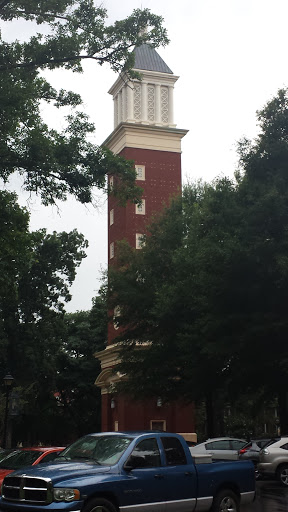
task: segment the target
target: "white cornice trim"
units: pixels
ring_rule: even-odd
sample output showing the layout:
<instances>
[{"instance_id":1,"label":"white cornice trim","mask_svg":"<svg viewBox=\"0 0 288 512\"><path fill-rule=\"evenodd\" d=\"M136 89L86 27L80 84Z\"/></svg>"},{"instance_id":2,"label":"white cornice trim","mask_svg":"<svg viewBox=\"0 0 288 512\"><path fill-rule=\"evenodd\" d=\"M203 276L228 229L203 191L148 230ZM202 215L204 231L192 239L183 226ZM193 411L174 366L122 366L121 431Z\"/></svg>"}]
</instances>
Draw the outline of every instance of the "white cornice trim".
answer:
<instances>
[{"instance_id":1,"label":"white cornice trim","mask_svg":"<svg viewBox=\"0 0 288 512\"><path fill-rule=\"evenodd\" d=\"M112 344L114 345L108 345L105 349L94 354L94 357L100 360L102 370L107 369L105 368L110 368L119 362L119 358L118 353L119 353L119 349L116 344Z\"/></svg>"},{"instance_id":2,"label":"white cornice trim","mask_svg":"<svg viewBox=\"0 0 288 512\"><path fill-rule=\"evenodd\" d=\"M141 80L133 79L135 80L127 80L127 75L120 74L114 83L108 91L108 93L115 96L126 84L133 89L134 83L139 83L144 82L158 84L165 86L173 86L180 77L172 74L145 70L133 70L141 73Z\"/></svg>"},{"instance_id":3,"label":"white cornice trim","mask_svg":"<svg viewBox=\"0 0 288 512\"><path fill-rule=\"evenodd\" d=\"M106 146L115 154L119 154L123 149L128 147L133 148L146 149L160 151L165 151L181 153L181 139L187 134L188 130L173 128L175 127L159 127L159 126L129 123L120 123L110 135L103 143L102 146Z\"/></svg>"}]
</instances>

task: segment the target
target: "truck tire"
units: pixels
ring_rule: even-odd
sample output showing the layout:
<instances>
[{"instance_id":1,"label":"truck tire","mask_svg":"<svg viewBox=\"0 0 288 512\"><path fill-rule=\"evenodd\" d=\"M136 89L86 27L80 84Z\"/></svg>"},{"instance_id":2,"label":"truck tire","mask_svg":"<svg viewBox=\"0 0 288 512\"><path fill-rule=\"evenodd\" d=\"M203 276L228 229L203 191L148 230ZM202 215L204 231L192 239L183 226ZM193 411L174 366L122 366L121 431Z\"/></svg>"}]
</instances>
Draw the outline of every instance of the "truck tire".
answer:
<instances>
[{"instance_id":1,"label":"truck tire","mask_svg":"<svg viewBox=\"0 0 288 512\"><path fill-rule=\"evenodd\" d=\"M117 511L114 505L109 501L104 498L95 498L90 501L83 507L82 512L117 512Z\"/></svg>"},{"instance_id":2,"label":"truck tire","mask_svg":"<svg viewBox=\"0 0 288 512\"><path fill-rule=\"evenodd\" d=\"M288 486L288 465L281 465L277 470L276 475L277 479L280 483L282 485L286 487Z\"/></svg>"},{"instance_id":3,"label":"truck tire","mask_svg":"<svg viewBox=\"0 0 288 512\"><path fill-rule=\"evenodd\" d=\"M224 489L217 494L214 499L213 502L211 510L213 512L239 512L240 510L239 499L235 493L229 489Z\"/></svg>"}]
</instances>

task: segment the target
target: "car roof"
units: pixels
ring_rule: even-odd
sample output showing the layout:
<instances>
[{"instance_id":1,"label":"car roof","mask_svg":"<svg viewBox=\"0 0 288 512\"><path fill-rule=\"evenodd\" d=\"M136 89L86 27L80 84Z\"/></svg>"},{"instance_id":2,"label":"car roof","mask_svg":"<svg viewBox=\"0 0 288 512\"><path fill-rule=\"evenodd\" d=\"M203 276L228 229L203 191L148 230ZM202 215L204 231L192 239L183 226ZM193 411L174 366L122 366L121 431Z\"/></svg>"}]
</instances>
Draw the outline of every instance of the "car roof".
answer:
<instances>
[{"instance_id":1,"label":"car roof","mask_svg":"<svg viewBox=\"0 0 288 512\"><path fill-rule=\"evenodd\" d=\"M288 443L288 437L280 437L282 438L272 439L270 445L269 443L269 447L271 447L271 448L276 444L278 446L283 444Z\"/></svg>"},{"instance_id":2,"label":"car roof","mask_svg":"<svg viewBox=\"0 0 288 512\"><path fill-rule=\"evenodd\" d=\"M51 452L60 450L64 450L65 447L44 447L39 446L35 447L26 447L16 448L15 451L35 451L44 452L51 451Z\"/></svg>"},{"instance_id":3,"label":"car roof","mask_svg":"<svg viewBox=\"0 0 288 512\"><path fill-rule=\"evenodd\" d=\"M246 443L246 440L242 438L228 437L218 437L214 438L210 438L203 442L207 443L206 442L214 441L229 440L234 440L245 441Z\"/></svg>"},{"instance_id":4,"label":"car roof","mask_svg":"<svg viewBox=\"0 0 288 512\"><path fill-rule=\"evenodd\" d=\"M104 432L100 432L88 434L86 435L95 436L120 436L118 435L124 436L131 437L135 438L141 435L157 435L170 436L183 437L179 434L175 433L171 433L158 430L143 430L139 431L122 431Z\"/></svg>"}]
</instances>

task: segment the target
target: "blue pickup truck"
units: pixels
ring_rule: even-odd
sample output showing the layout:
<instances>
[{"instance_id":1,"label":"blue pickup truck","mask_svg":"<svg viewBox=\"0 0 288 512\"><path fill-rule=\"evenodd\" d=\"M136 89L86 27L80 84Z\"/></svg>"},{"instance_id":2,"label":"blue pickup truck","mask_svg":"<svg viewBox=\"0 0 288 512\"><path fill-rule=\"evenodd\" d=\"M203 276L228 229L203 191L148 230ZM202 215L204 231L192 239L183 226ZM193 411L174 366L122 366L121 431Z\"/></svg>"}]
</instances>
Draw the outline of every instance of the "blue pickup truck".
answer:
<instances>
[{"instance_id":1,"label":"blue pickup truck","mask_svg":"<svg viewBox=\"0 0 288 512\"><path fill-rule=\"evenodd\" d=\"M207 462L207 458L203 457L202 463L196 463L192 457L187 444L181 435L153 431L144 433L116 432L90 434L81 438L65 449L55 461L19 470L5 477L2 486L2 496L0 500L0 512L155 512L221 512L225 511L238 512L241 504L251 503L255 495L255 481L253 464L249 461Z\"/></svg>"}]
</instances>

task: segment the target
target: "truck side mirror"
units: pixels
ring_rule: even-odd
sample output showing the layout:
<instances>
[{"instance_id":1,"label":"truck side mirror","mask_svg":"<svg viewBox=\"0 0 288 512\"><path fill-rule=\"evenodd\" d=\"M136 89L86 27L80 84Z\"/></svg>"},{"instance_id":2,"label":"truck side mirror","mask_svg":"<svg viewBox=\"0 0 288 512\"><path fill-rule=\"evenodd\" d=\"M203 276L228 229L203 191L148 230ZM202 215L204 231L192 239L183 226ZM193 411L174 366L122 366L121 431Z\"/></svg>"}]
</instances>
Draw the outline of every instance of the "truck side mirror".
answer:
<instances>
[{"instance_id":1,"label":"truck side mirror","mask_svg":"<svg viewBox=\"0 0 288 512\"><path fill-rule=\"evenodd\" d=\"M130 471L137 468L141 468L146 467L145 458L146 457L143 457L135 455L131 455L124 465L124 469L128 471Z\"/></svg>"}]
</instances>

